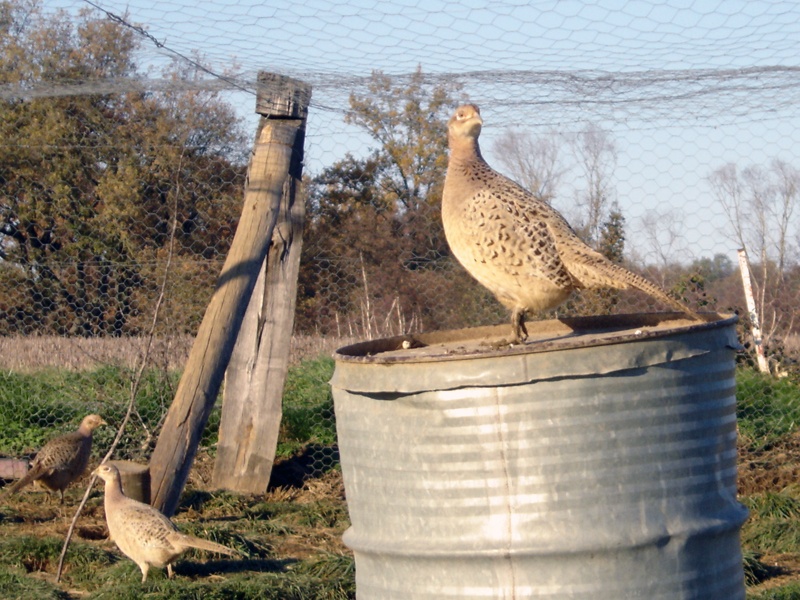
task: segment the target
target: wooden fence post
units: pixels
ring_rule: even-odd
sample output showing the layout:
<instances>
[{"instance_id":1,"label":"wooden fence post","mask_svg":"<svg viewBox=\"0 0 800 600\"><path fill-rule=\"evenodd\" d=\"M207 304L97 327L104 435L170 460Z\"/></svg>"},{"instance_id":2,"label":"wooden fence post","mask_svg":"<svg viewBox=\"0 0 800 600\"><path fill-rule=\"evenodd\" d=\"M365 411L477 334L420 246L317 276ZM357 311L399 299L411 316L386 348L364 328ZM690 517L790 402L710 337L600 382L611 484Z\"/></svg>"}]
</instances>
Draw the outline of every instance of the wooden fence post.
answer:
<instances>
[{"instance_id":1,"label":"wooden fence post","mask_svg":"<svg viewBox=\"0 0 800 600\"><path fill-rule=\"evenodd\" d=\"M295 192L301 181L290 179L285 187L268 255L252 296L226 373L222 414L213 477L213 486L245 493L263 493L268 485L275 457L282 414L282 396L288 365L295 310L305 210L303 199ZM292 157L302 160L302 146Z\"/></svg>"},{"instance_id":2,"label":"wooden fence post","mask_svg":"<svg viewBox=\"0 0 800 600\"><path fill-rule=\"evenodd\" d=\"M263 116L249 167L242 215L215 290L202 320L174 399L166 417L150 462L152 505L169 516L174 513L191 467L201 435L217 396L257 279L267 256L285 188L301 178L304 130L310 96L310 86L293 79L269 74L260 74L257 112Z\"/></svg>"}]
</instances>

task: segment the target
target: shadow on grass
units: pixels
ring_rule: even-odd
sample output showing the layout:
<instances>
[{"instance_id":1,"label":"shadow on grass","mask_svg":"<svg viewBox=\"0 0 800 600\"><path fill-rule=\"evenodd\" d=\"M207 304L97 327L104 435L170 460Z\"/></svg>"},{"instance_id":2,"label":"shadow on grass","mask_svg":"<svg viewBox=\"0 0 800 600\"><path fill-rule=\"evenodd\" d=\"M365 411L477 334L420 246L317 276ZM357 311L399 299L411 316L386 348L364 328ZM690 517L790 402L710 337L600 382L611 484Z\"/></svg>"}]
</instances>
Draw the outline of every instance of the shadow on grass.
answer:
<instances>
[{"instance_id":1,"label":"shadow on grass","mask_svg":"<svg viewBox=\"0 0 800 600\"><path fill-rule=\"evenodd\" d=\"M339 464L339 450L337 445L328 446L319 444L309 444L300 452L275 464L272 470L268 489L285 488L300 488L309 480L320 476L328 472Z\"/></svg>"},{"instance_id":2,"label":"shadow on grass","mask_svg":"<svg viewBox=\"0 0 800 600\"><path fill-rule=\"evenodd\" d=\"M177 563L173 566L173 570L176 575L187 577L207 577L211 575L230 574L249 572L268 573L285 573L289 567L298 563L297 559L250 559L246 558L238 560L234 559L214 560L203 562L194 562L190 560L184 560Z\"/></svg>"},{"instance_id":3,"label":"shadow on grass","mask_svg":"<svg viewBox=\"0 0 800 600\"><path fill-rule=\"evenodd\" d=\"M750 587L758 585L773 578L786 574L787 570L779 566L767 564L761 561L762 554L745 550L743 553L743 565L746 585Z\"/></svg>"}]
</instances>

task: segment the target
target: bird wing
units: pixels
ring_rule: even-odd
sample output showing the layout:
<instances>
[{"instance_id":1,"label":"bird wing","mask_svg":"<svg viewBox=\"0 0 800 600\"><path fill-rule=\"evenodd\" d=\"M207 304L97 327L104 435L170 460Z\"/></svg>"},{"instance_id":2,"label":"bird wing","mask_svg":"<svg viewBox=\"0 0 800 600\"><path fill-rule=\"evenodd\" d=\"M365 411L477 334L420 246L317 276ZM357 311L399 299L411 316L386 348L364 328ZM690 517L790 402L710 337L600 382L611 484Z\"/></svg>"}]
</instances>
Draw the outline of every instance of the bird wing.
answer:
<instances>
[{"instance_id":1,"label":"bird wing","mask_svg":"<svg viewBox=\"0 0 800 600\"><path fill-rule=\"evenodd\" d=\"M126 539L133 541L142 548L174 550L173 545L169 539L170 534L176 530L174 524L165 516L154 508L139 502L124 503L119 509L119 517L124 527Z\"/></svg>"},{"instance_id":2,"label":"bird wing","mask_svg":"<svg viewBox=\"0 0 800 600\"><path fill-rule=\"evenodd\" d=\"M577 237L567 221L552 207L512 180L494 171L493 186L498 198L502 199L502 210L511 221L510 227L516 232L515 239L523 245L520 249L526 257L531 271L527 276L538 277L544 276L551 284L563 289L572 289L580 286L570 273L561 257L559 250L559 239L571 236Z\"/></svg>"},{"instance_id":3,"label":"bird wing","mask_svg":"<svg viewBox=\"0 0 800 600\"><path fill-rule=\"evenodd\" d=\"M37 455L35 462L42 470L51 469L59 469L67 466L77 459L86 443L86 438L78 433L74 432L54 439L44 445Z\"/></svg>"},{"instance_id":4,"label":"bird wing","mask_svg":"<svg viewBox=\"0 0 800 600\"><path fill-rule=\"evenodd\" d=\"M84 437L75 431L48 441L39 451L31 462L29 470L22 478L9 487L9 493L13 493L21 489L33 481L44 478L52 477L56 472L69 466L78 458L81 453Z\"/></svg>"}]
</instances>

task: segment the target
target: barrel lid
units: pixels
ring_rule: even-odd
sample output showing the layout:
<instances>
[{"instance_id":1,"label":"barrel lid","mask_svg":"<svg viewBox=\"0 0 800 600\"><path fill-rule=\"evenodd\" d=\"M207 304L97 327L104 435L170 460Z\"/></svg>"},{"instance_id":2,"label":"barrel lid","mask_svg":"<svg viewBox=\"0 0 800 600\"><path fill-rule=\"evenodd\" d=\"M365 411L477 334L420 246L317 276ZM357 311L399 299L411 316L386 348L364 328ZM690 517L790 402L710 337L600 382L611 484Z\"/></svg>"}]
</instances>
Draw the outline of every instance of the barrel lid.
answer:
<instances>
[{"instance_id":1,"label":"barrel lid","mask_svg":"<svg viewBox=\"0 0 800 600\"><path fill-rule=\"evenodd\" d=\"M552 319L526 323L529 336L525 343L509 345L510 324L397 336L366 341L339 348L333 355L337 363L331 385L354 391L412 392L427 389L448 389L465 386L521 383L540 378L602 374L700 355L723 348L740 349L735 330L736 314L701 313L702 321L692 320L682 313L640 313ZM437 369L435 363L449 363L453 361L470 361L464 365L442 365ZM392 367L391 373L374 371L376 365Z\"/></svg>"}]
</instances>

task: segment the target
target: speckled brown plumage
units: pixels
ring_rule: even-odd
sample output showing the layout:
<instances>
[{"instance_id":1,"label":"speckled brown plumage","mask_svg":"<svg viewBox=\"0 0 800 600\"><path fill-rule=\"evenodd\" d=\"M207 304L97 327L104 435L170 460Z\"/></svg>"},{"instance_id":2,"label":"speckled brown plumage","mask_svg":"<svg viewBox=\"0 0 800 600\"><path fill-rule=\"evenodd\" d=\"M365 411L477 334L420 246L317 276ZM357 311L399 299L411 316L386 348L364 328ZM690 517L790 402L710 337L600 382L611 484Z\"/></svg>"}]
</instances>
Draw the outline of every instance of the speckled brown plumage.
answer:
<instances>
[{"instance_id":1,"label":"speckled brown plumage","mask_svg":"<svg viewBox=\"0 0 800 600\"><path fill-rule=\"evenodd\" d=\"M181 533L169 519L155 508L124 495L122 488L118 468L109 464L102 464L93 472L105 482L105 492L104 505L107 524L111 538L123 553L138 565L142 573L142 582L146 581L148 571L151 566L162 568L166 565L169 578L173 577L172 562L189 549L194 548L235 556L237 552L220 544Z\"/></svg>"},{"instance_id":2,"label":"speckled brown plumage","mask_svg":"<svg viewBox=\"0 0 800 600\"><path fill-rule=\"evenodd\" d=\"M46 443L37 454L30 466L28 473L9 488L9 493L14 493L32 482L37 481L46 488L52 491L58 491L60 495L60 503L64 501L64 490L74 481L83 475L88 465L91 452L93 431L98 427L107 423L99 415L93 414L85 417L77 431L66 434L55 438Z\"/></svg>"},{"instance_id":3,"label":"speckled brown plumage","mask_svg":"<svg viewBox=\"0 0 800 600\"><path fill-rule=\"evenodd\" d=\"M457 109L448 124L449 160L443 195L442 214L445 233L452 252L470 274L493 293L501 303L512 311L512 341L520 341L528 337L524 322L526 313L556 308L578 289L607 288L636 288L694 318L699 318L693 311L644 278L610 261L580 240L563 216L548 204L489 166L481 156L478 140L483 122L477 105L464 105Z\"/></svg>"}]
</instances>

